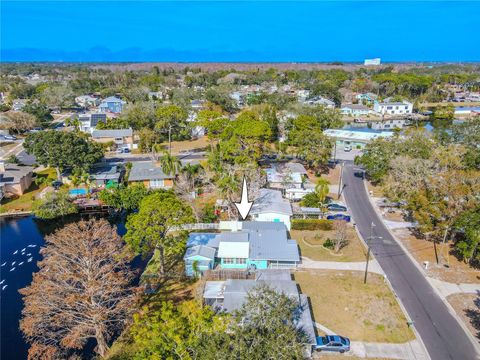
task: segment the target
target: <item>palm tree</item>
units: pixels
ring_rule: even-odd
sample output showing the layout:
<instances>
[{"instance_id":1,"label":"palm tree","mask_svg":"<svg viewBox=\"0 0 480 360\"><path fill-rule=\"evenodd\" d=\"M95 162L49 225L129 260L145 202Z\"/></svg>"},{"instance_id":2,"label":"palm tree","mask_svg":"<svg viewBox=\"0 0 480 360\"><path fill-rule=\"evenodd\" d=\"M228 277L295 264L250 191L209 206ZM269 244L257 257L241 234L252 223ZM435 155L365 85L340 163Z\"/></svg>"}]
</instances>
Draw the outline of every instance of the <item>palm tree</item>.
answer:
<instances>
[{"instance_id":1,"label":"palm tree","mask_svg":"<svg viewBox=\"0 0 480 360\"><path fill-rule=\"evenodd\" d=\"M231 218L233 213L232 202L235 196L238 196L239 182L234 173L230 173L226 172L221 174L219 178L216 182L217 189L223 199L227 201L227 207L229 218Z\"/></svg>"},{"instance_id":2,"label":"palm tree","mask_svg":"<svg viewBox=\"0 0 480 360\"><path fill-rule=\"evenodd\" d=\"M326 211L326 198L330 191L329 186L330 184L328 180L323 178L320 178L317 182L317 183L315 187L315 192L319 201L319 207L321 211L322 215L322 219L323 218Z\"/></svg>"},{"instance_id":3,"label":"palm tree","mask_svg":"<svg viewBox=\"0 0 480 360\"><path fill-rule=\"evenodd\" d=\"M202 169L201 165L197 164L197 165L186 164L186 165L182 167L181 172L185 175L189 182L192 189L194 188L196 177L200 173Z\"/></svg>"},{"instance_id":4,"label":"palm tree","mask_svg":"<svg viewBox=\"0 0 480 360\"><path fill-rule=\"evenodd\" d=\"M162 166L162 171L167 175L177 174L179 171L181 167L181 163L179 159L175 156L172 156L169 152L165 152L163 156L160 158L161 168Z\"/></svg>"}]
</instances>

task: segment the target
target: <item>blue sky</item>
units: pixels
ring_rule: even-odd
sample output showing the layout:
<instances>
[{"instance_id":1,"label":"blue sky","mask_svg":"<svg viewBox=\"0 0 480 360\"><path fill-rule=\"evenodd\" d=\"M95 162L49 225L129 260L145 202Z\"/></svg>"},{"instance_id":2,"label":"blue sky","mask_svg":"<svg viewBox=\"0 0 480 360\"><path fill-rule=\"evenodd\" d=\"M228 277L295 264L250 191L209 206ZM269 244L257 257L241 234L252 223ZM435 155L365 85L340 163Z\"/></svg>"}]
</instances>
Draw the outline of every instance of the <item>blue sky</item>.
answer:
<instances>
[{"instance_id":1,"label":"blue sky","mask_svg":"<svg viewBox=\"0 0 480 360\"><path fill-rule=\"evenodd\" d=\"M147 1L76 1L1 1L1 61L246 61L361 61L365 58L380 57L386 61L480 61L480 39L478 27L480 2L352 1L286 2L265 1L261 2Z\"/></svg>"}]
</instances>

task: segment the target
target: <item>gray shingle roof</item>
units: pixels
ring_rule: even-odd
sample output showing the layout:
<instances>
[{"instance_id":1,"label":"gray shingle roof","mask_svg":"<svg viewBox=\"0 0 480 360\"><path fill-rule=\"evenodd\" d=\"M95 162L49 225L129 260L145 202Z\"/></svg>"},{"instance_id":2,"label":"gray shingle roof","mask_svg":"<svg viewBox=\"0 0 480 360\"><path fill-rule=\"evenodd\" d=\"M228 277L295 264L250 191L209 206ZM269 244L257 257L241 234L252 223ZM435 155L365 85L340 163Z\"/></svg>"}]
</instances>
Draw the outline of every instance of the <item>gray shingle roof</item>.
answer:
<instances>
[{"instance_id":1,"label":"gray shingle roof","mask_svg":"<svg viewBox=\"0 0 480 360\"><path fill-rule=\"evenodd\" d=\"M129 129L122 129L102 130L94 130L92 133L92 137L95 138L108 138L112 137L115 138L126 137L130 137L133 135L133 131L130 127Z\"/></svg>"},{"instance_id":2,"label":"gray shingle roof","mask_svg":"<svg viewBox=\"0 0 480 360\"><path fill-rule=\"evenodd\" d=\"M260 189L260 194L255 200L250 213L251 215L257 214L266 213L270 212L283 214L291 216L293 214L290 202L282 197L281 191L276 190L268 189Z\"/></svg>"},{"instance_id":3,"label":"gray shingle roof","mask_svg":"<svg viewBox=\"0 0 480 360\"><path fill-rule=\"evenodd\" d=\"M277 292L282 293L297 300L301 311L300 316L296 323L297 328L303 330L307 338L307 344L315 344L316 340L315 333L307 296L299 292L296 282L291 280L240 280L232 279L226 281L222 284L215 284L217 289L223 289L223 310L230 312L240 309L245 302L249 292L258 286L264 284L272 288Z\"/></svg>"},{"instance_id":4,"label":"gray shingle roof","mask_svg":"<svg viewBox=\"0 0 480 360\"><path fill-rule=\"evenodd\" d=\"M111 180L117 180L119 179L121 174L121 170L115 165L109 164L98 164L94 166L90 169L89 173L92 178L100 180L100 179Z\"/></svg>"},{"instance_id":5,"label":"gray shingle roof","mask_svg":"<svg viewBox=\"0 0 480 360\"><path fill-rule=\"evenodd\" d=\"M34 168L30 166L22 166L14 164L5 164L5 172L0 173L0 184L19 184L20 180L33 171Z\"/></svg>"},{"instance_id":6,"label":"gray shingle roof","mask_svg":"<svg viewBox=\"0 0 480 360\"><path fill-rule=\"evenodd\" d=\"M146 180L167 179L173 179L176 175L168 175L164 173L160 165L155 164L153 161L148 161L144 162L134 162L129 175L129 181L141 181Z\"/></svg>"}]
</instances>

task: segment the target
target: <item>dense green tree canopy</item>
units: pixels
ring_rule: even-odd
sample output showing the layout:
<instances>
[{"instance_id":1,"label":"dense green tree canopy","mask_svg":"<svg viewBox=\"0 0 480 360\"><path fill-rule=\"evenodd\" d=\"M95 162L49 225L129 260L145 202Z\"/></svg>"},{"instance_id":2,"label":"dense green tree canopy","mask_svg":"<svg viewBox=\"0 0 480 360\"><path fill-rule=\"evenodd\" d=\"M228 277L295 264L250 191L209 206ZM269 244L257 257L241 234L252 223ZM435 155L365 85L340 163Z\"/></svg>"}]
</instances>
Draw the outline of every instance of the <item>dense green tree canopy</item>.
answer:
<instances>
[{"instance_id":1,"label":"dense green tree canopy","mask_svg":"<svg viewBox=\"0 0 480 360\"><path fill-rule=\"evenodd\" d=\"M49 130L30 134L25 138L24 146L27 152L35 156L38 163L46 166L50 166L56 169L58 178L60 178L60 172L64 169L70 168L74 170L78 169L88 171L91 166L103 157L102 147L73 132L66 132Z\"/></svg>"},{"instance_id":2,"label":"dense green tree canopy","mask_svg":"<svg viewBox=\"0 0 480 360\"><path fill-rule=\"evenodd\" d=\"M129 246L135 253L143 255L150 255L157 250L160 262L160 274L165 276L167 268L185 249L186 243L186 235L184 231L179 231L178 227L182 225L194 222L191 207L187 204L178 199L174 193L170 191L157 191L145 197L140 203L139 212L129 216L126 224L127 232L125 236L125 240Z\"/></svg>"}]
</instances>

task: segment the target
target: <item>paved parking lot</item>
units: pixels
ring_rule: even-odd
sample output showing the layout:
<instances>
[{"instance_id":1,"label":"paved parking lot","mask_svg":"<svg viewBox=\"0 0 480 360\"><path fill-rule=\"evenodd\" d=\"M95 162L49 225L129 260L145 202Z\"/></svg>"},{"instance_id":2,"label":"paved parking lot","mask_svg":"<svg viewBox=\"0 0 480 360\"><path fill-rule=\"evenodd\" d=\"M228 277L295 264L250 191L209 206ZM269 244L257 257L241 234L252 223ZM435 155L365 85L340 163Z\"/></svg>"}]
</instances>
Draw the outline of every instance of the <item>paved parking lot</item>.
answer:
<instances>
[{"instance_id":1,"label":"paved parking lot","mask_svg":"<svg viewBox=\"0 0 480 360\"><path fill-rule=\"evenodd\" d=\"M352 149L352 150L348 152L344 151L343 146L337 146L336 150L335 159L339 160L352 161L354 160L356 156L362 155L362 151L357 149Z\"/></svg>"}]
</instances>

